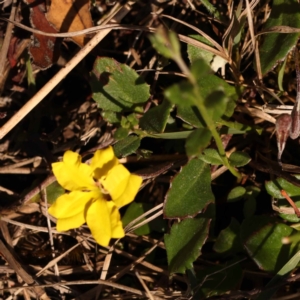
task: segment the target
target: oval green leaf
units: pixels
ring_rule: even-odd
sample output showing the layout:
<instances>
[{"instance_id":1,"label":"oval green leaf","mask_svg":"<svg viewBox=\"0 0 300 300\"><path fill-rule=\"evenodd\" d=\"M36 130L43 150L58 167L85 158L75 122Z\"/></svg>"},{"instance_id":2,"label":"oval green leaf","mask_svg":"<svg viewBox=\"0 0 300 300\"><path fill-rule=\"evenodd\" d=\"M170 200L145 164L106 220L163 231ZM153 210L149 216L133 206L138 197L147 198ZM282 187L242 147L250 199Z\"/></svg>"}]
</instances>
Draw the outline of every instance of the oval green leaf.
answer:
<instances>
[{"instance_id":1,"label":"oval green leaf","mask_svg":"<svg viewBox=\"0 0 300 300\"><path fill-rule=\"evenodd\" d=\"M242 245L239 238L240 226L239 222L234 218L232 218L230 223L228 227L221 231L213 247L213 250L218 253L222 254L235 253L241 250L242 250Z\"/></svg>"},{"instance_id":2,"label":"oval green leaf","mask_svg":"<svg viewBox=\"0 0 300 300\"><path fill-rule=\"evenodd\" d=\"M237 152L234 152L230 155L229 160L230 165L231 165L235 167L240 167L245 165L249 163L251 159L251 158L247 153L239 151L235 151Z\"/></svg>"},{"instance_id":3,"label":"oval green leaf","mask_svg":"<svg viewBox=\"0 0 300 300\"><path fill-rule=\"evenodd\" d=\"M246 190L245 188L241 186L236 186L238 187L233 188L229 193L227 197L227 202L235 202L241 199L245 196L246 192Z\"/></svg>"},{"instance_id":4,"label":"oval green leaf","mask_svg":"<svg viewBox=\"0 0 300 300\"><path fill-rule=\"evenodd\" d=\"M164 218L183 218L193 216L201 211L210 203L214 202L214 196L211 190L211 182L210 169L208 165L199 159L190 159L187 165L185 165L172 181L171 186L166 196L164 207Z\"/></svg>"},{"instance_id":5,"label":"oval green leaf","mask_svg":"<svg viewBox=\"0 0 300 300\"><path fill-rule=\"evenodd\" d=\"M216 149L208 148L203 151L203 156L202 154L199 158L205 162L212 165L222 165L223 163L223 162L219 153Z\"/></svg>"}]
</instances>

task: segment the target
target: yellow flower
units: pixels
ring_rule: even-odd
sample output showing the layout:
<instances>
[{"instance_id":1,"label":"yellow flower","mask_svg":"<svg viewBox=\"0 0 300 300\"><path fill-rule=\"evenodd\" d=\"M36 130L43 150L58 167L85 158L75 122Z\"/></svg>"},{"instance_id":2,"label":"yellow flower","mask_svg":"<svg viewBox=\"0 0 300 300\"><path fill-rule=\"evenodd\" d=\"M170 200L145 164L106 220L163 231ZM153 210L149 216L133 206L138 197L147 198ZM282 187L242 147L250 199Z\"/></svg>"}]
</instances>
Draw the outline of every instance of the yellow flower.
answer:
<instances>
[{"instance_id":1,"label":"yellow flower","mask_svg":"<svg viewBox=\"0 0 300 300\"><path fill-rule=\"evenodd\" d=\"M90 230L97 243L107 247L111 238L120 238L124 236L124 232L118 209L127 204L133 201L142 183L142 177L131 174L118 160L115 156L112 147L102 150L97 150L92 159L90 165L81 162L81 156L75 152L69 151L65 152L62 162L54 163L52 165L53 172L58 182L62 187L70 192L59 197L53 205L49 209L49 213L57 219L57 231L64 231L79 227L85 223L89 226Z\"/></svg>"}]
</instances>

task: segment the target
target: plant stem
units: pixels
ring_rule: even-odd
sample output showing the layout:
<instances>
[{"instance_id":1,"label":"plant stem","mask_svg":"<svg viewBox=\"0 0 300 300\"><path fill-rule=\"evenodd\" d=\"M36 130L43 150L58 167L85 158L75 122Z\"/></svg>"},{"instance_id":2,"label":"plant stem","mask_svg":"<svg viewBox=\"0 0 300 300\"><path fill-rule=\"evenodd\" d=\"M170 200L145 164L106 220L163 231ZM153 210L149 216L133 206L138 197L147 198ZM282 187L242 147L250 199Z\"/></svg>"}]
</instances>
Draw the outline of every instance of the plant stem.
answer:
<instances>
[{"instance_id":1,"label":"plant stem","mask_svg":"<svg viewBox=\"0 0 300 300\"><path fill-rule=\"evenodd\" d=\"M229 170L233 175L240 179L241 175L235 168L230 165L224 148L220 136L217 131L214 122L210 117L207 112L207 110L204 104L204 101L199 90L196 79L192 73L190 71L183 60L182 60L181 56L179 56L174 58L179 67L182 71L187 77L189 81L193 84L194 88L194 92L195 100L194 102L206 124L208 128L211 132L214 138L220 155L224 164Z\"/></svg>"}]
</instances>

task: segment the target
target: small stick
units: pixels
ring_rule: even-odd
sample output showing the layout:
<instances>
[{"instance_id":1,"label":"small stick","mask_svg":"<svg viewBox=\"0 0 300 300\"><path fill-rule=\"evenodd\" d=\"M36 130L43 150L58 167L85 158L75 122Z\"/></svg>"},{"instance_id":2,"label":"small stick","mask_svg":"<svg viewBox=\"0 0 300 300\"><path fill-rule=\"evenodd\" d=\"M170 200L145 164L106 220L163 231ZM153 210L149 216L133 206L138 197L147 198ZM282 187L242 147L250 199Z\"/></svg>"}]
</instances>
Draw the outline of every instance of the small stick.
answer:
<instances>
[{"instance_id":1,"label":"small stick","mask_svg":"<svg viewBox=\"0 0 300 300\"><path fill-rule=\"evenodd\" d=\"M293 201L288 195L285 190L281 190L281 194L290 204L293 208L298 218L300 218L300 212L298 208Z\"/></svg>"},{"instance_id":2,"label":"small stick","mask_svg":"<svg viewBox=\"0 0 300 300\"><path fill-rule=\"evenodd\" d=\"M9 23L7 26L7 27L3 44L1 48L0 59L0 77L2 77L4 73L6 59L9 46L12 35L13 27L14 29L14 25L13 23ZM9 19L10 21L14 21L17 8L17 1L15 0L12 2L12 6L10 15Z\"/></svg>"}]
</instances>

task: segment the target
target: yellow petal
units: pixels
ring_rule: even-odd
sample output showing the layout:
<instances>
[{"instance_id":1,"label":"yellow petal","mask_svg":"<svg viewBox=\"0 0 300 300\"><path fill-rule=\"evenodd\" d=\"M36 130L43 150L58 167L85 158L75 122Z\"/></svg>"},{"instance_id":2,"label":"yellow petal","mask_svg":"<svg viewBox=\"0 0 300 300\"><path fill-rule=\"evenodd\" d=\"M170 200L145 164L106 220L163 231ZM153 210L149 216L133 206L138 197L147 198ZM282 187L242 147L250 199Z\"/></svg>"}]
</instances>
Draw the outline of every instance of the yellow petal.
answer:
<instances>
[{"instance_id":1,"label":"yellow petal","mask_svg":"<svg viewBox=\"0 0 300 300\"><path fill-rule=\"evenodd\" d=\"M130 174L130 173L123 165L119 164L111 169L106 177L101 178L100 181L104 188L110 195L112 199L119 208L133 201L140 187L143 179L139 176Z\"/></svg>"},{"instance_id":2,"label":"yellow petal","mask_svg":"<svg viewBox=\"0 0 300 300\"><path fill-rule=\"evenodd\" d=\"M104 188L110 195L112 199L116 199L122 195L125 189L130 176L130 172L122 165L120 164L116 166L109 170L107 176L101 178L100 181Z\"/></svg>"},{"instance_id":3,"label":"yellow petal","mask_svg":"<svg viewBox=\"0 0 300 300\"><path fill-rule=\"evenodd\" d=\"M52 165L52 169L54 174L57 179L58 183L64 188L71 191L80 190L91 190L96 188L93 178L93 170L89 165L81 163L81 156L73 151L68 151L64 154L62 162L54 163Z\"/></svg>"},{"instance_id":4,"label":"yellow petal","mask_svg":"<svg viewBox=\"0 0 300 300\"><path fill-rule=\"evenodd\" d=\"M86 215L86 221L91 231L92 236L93 236L97 243L103 246L108 246L110 241L112 232L111 227L110 211L109 211L106 200L99 199L89 204Z\"/></svg>"},{"instance_id":5,"label":"yellow petal","mask_svg":"<svg viewBox=\"0 0 300 300\"><path fill-rule=\"evenodd\" d=\"M115 165L119 164L118 159L116 158L112 147L108 147L108 148L96 151L91 161L90 167L91 165L91 167L94 172L94 176L96 179L100 179L101 177L106 175L110 169L114 167Z\"/></svg>"},{"instance_id":6,"label":"yellow petal","mask_svg":"<svg viewBox=\"0 0 300 300\"><path fill-rule=\"evenodd\" d=\"M85 223L85 219L84 212L80 212L80 213L71 217L67 218L63 218L57 219L57 226L56 224L57 231L66 231L71 229L78 228Z\"/></svg>"},{"instance_id":7,"label":"yellow petal","mask_svg":"<svg viewBox=\"0 0 300 300\"><path fill-rule=\"evenodd\" d=\"M137 175L131 174L127 183L127 185L123 193L119 198L113 199L113 201L118 208L120 208L132 202L136 196L142 183L142 179L141 177Z\"/></svg>"},{"instance_id":8,"label":"yellow petal","mask_svg":"<svg viewBox=\"0 0 300 300\"><path fill-rule=\"evenodd\" d=\"M111 233L112 238L121 238L125 235L122 223L120 216L119 210L118 209L113 202L114 201L110 201L108 202L107 203L108 208L110 211L111 225L112 231L112 235Z\"/></svg>"},{"instance_id":9,"label":"yellow petal","mask_svg":"<svg viewBox=\"0 0 300 300\"><path fill-rule=\"evenodd\" d=\"M93 192L88 192L74 191L68 194L64 194L58 198L55 202L48 210L49 213L53 216L59 219L60 218L68 218L78 214L78 213L82 213L83 214L86 208L87 203L93 199L97 198L102 195L101 194Z\"/></svg>"}]
</instances>

